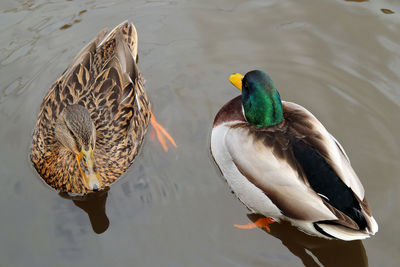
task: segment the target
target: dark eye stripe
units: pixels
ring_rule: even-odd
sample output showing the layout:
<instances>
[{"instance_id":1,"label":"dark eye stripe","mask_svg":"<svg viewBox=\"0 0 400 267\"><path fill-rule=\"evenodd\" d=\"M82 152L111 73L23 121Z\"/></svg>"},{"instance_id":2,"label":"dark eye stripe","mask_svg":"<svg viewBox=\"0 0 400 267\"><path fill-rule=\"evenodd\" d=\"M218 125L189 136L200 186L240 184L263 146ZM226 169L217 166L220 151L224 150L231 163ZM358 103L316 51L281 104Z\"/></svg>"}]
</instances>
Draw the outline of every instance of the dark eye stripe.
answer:
<instances>
[{"instance_id":1,"label":"dark eye stripe","mask_svg":"<svg viewBox=\"0 0 400 267\"><path fill-rule=\"evenodd\" d=\"M68 126L67 128L70 134L73 138L75 142L75 144L79 151L80 149L81 151L81 146L80 148L79 143L77 139L77 138L73 132Z\"/></svg>"},{"instance_id":2,"label":"dark eye stripe","mask_svg":"<svg viewBox=\"0 0 400 267\"><path fill-rule=\"evenodd\" d=\"M74 137L75 140L75 136L73 132L72 133L72 129L71 131L67 126L67 128L71 136Z\"/></svg>"}]
</instances>

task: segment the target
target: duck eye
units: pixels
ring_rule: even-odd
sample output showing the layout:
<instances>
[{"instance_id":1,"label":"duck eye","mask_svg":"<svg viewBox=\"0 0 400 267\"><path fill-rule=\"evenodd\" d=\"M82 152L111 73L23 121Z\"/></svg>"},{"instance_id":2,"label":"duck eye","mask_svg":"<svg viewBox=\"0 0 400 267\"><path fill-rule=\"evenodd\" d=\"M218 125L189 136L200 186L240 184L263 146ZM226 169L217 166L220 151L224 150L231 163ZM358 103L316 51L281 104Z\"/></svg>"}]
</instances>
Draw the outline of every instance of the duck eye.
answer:
<instances>
[{"instance_id":1,"label":"duck eye","mask_svg":"<svg viewBox=\"0 0 400 267\"><path fill-rule=\"evenodd\" d=\"M81 150L81 147L77 139L77 138L72 130L68 127L67 128L68 130L70 135L71 135L74 140L76 146L79 151Z\"/></svg>"},{"instance_id":2,"label":"duck eye","mask_svg":"<svg viewBox=\"0 0 400 267\"><path fill-rule=\"evenodd\" d=\"M72 130L68 128L67 128L69 132L69 133L75 140L75 136Z\"/></svg>"}]
</instances>

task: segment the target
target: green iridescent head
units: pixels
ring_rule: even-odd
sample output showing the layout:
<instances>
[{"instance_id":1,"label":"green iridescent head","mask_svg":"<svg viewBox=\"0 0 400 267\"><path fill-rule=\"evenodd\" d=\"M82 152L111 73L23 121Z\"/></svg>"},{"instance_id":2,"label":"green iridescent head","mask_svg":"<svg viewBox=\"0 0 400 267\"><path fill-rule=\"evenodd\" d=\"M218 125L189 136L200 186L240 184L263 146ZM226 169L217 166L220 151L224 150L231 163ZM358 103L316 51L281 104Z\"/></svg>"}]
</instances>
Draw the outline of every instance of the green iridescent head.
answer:
<instances>
[{"instance_id":1,"label":"green iridescent head","mask_svg":"<svg viewBox=\"0 0 400 267\"><path fill-rule=\"evenodd\" d=\"M238 89L242 90L242 104L244 111L245 118L249 123L259 127L264 127L276 125L283 121L283 112L282 105L279 93L270 77L264 72L259 70L255 70L247 73L244 77L239 74L235 74L231 75L230 80Z\"/></svg>"}]
</instances>

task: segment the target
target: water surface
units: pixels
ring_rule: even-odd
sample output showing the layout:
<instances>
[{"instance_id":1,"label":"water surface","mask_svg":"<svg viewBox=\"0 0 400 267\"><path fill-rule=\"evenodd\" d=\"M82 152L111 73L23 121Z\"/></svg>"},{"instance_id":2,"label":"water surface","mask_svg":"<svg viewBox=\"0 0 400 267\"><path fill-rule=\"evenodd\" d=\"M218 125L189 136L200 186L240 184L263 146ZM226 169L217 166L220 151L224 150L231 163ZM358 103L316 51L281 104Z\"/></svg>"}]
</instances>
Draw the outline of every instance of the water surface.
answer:
<instances>
[{"instance_id":1,"label":"water surface","mask_svg":"<svg viewBox=\"0 0 400 267\"><path fill-rule=\"evenodd\" d=\"M387 0L362 2L309 0L273 0L241 1L237 0L199 1L129 1L125 0L105 1L19 1L5 0L0 5L0 169L0 266L301 266L305 264L309 266L396 266L400 261L400 232L397 220L400 216L400 164L400 105L400 2ZM214 164L209 153L209 137L212 121L220 107L239 93L227 80L231 72L246 72L252 69L261 69L269 73L277 86L282 98L303 105L316 115L328 129L343 145L364 185L370 205L380 227L378 234L369 240L352 242L328 241L307 236L286 224L272 225L271 234L259 229L245 231L233 228L234 223L245 224L254 219L230 191ZM136 160L127 173L107 191L87 200L73 199L52 190L42 182L28 159L31 135L42 99L53 82L65 69L79 50L104 27L111 28L126 19L135 23L139 36L139 66L146 80L146 87L158 119L173 135L179 147L166 153L148 135ZM394 14L385 14L381 8L391 9Z\"/></svg>"}]
</instances>

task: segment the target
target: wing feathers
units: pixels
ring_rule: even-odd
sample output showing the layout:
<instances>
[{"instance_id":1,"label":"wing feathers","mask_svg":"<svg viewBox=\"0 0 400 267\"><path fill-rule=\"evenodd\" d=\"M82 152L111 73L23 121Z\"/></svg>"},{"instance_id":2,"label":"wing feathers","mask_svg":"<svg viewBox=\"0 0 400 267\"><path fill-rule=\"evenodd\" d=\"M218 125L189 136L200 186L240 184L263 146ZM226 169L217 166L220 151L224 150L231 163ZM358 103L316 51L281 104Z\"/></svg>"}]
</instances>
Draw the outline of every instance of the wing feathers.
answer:
<instances>
[{"instance_id":1,"label":"wing feathers","mask_svg":"<svg viewBox=\"0 0 400 267\"><path fill-rule=\"evenodd\" d=\"M238 170L252 183L262 190L281 211L286 216L293 219L323 223L328 222L344 226L352 231L356 231L367 228L372 229L376 223L370 215L368 204L364 198L364 190L357 176L352 168L344 150L313 115L301 106L288 102L283 102L285 121L277 126L265 128L254 127L245 122L240 122L233 125L226 135L226 146ZM228 120L229 114L221 113L216 119L213 126ZM237 99L235 99L226 105L233 105ZM329 225L329 230L334 229Z\"/></svg>"},{"instance_id":2,"label":"wing feathers","mask_svg":"<svg viewBox=\"0 0 400 267\"><path fill-rule=\"evenodd\" d=\"M351 166L343 147L338 143L318 120L314 117L315 116L303 107L294 103L283 101L285 116L290 123L290 131L294 132L300 136L305 136L304 141L318 150L318 151L325 159L337 174L340 179L356 194L359 199L364 199L364 189L359 179ZM297 123L293 123L295 120Z\"/></svg>"},{"instance_id":3,"label":"wing feathers","mask_svg":"<svg viewBox=\"0 0 400 267\"><path fill-rule=\"evenodd\" d=\"M305 220L309 221L316 220L333 220L337 219L324 204L321 199L315 192L311 190L299 179L296 171L285 161L274 156L273 152L269 149L259 140L257 140L251 135L246 134L247 130L242 128L231 128L226 136L226 146L235 164L241 173L252 183L262 190L282 212L286 216L300 220Z\"/></svg>"}]
</instances>

